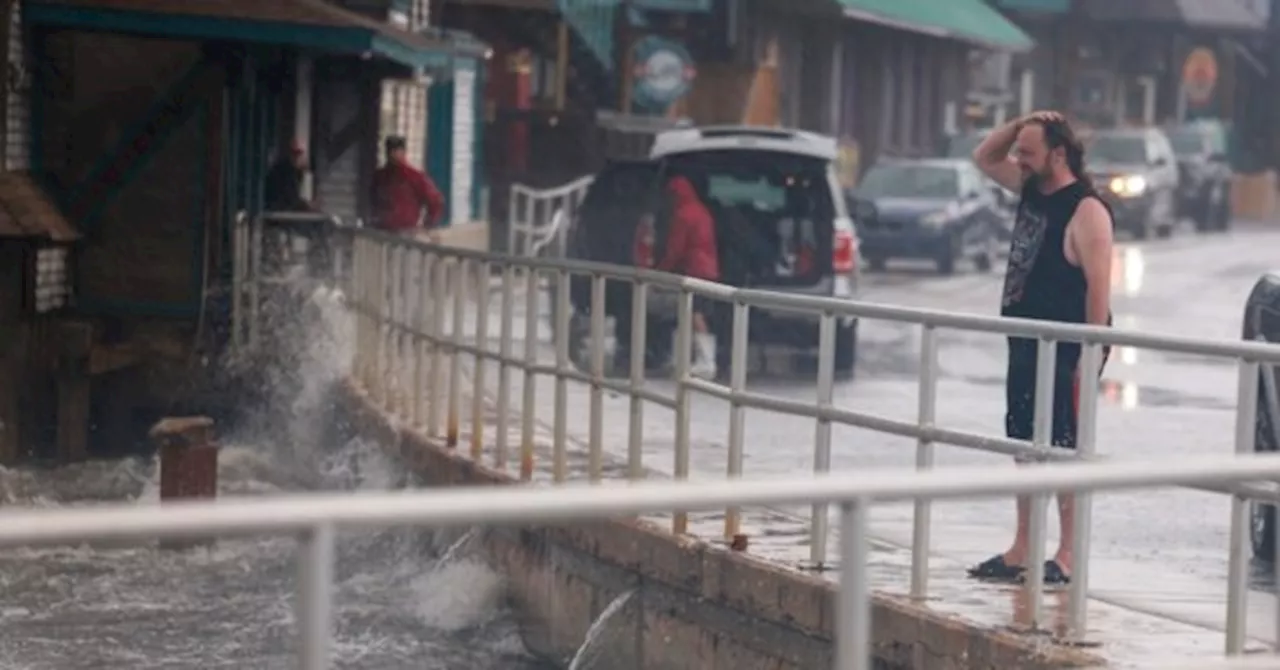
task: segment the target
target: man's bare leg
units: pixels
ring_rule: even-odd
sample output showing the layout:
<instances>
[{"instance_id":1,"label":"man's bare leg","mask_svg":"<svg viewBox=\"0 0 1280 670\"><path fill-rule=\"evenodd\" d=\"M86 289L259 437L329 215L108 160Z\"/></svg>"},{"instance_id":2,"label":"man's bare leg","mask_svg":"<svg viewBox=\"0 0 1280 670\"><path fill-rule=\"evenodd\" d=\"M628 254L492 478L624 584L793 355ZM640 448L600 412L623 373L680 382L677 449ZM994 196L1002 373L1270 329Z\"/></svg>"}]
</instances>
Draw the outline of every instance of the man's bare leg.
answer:
<instances>
[{"instance_id":1,"label":"man's bare leg","mask_svg":"<svg viewBox=\"0 0 1280 670\"><path fill-rule=\"evenodd\" d=\"M1075 495L1070 493L1061 493L1058 497L1060 528L1060 544L1054 559L1068 576L1073 573L1073 555L1072 550L1074 543L1075 529Z\"/></svg>"},{"instance_id":2,"label":"man's bare leg","mask_svg":"<svg viewBox=\"0 0 1280 670\"><path fill-rule=\"evenodd\" d=\"M1025 567L1026 559L1028 554L1029 536L1029 524L1031 513L1031 501L1029 497L1022 496L1017 498L1017 524L1015 536L1012 547L1003 554L1006 565Z\"/></svg>"}]
</instances>

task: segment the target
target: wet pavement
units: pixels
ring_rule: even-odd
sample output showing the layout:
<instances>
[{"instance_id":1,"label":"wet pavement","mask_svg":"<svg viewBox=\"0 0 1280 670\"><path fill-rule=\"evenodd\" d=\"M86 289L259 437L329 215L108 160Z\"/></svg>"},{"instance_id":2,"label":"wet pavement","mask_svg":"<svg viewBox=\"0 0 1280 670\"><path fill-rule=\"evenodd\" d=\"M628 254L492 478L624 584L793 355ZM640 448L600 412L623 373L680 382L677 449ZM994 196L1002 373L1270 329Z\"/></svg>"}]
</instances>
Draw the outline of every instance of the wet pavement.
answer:
<instances>
[{"instance_id":1,"label":"wet pavement","mask_svg":"<svg viewBox=\"0 0 1280 670\"><path fill-rule=\"evenodd\" d=\"M1226 587L1229 498L1215 494L1171 489L1095 496L1089 641L1121 667L1157 667L1170 660L1222 655ZM1239 338L1243 303L1257 277L1272 266L1280 231L1250 229L1225 234L1118 244L1113 283L1117 327L1227 340ZM1105 371L1098 427L1099 451L1117 459L1149 459L1231 452L1236 369L1232 362L1119 348ZM1017 589L976 584L962 578L963 567L1006 547L1014 521L1011 501L974 501L934 507L932 606L993 626L1025 626ZM941 332L938 424L976 432L997 433L1003 426L1004 340L990 335ZM863 322L857 380L837 383L835 404L895 418L914 418L919 330L898 324ZM866 300L990 314L997 304L1000 274L945 277L899 268L866 277ZM792 474L812 470L814 421L748 409L744 468L747 475ZM871 568L879 589L906 593L912 513L911 505L883 505L873 509L872 524L880 548ZM755 552L798 566L808 560L806 509L749 511L744 522ZM833 470L914 466L914 442L858 429L834 427ZM692 414L692 469L694 478L724 477L729 413L726 403L694 394ZM657 477L673 471L671 412L649 405L645 411L645 464ZM1261 566L1250 604L1249 630L1255 646L1274 639L1275 598ZM815 384L780 367L753 375L750 390L797 400L813 400ZM606 396L605 442L615 474L625 455L629 411L626 397ZM936 464L1012 467L1007 459L960 448L940 447ZM554 382L546 377L538 385L537 414L547 443L553 414ZM722 521L712 514L694 520L692 531L712 539L722 533ZM586 411L572 411L569 430L579 451L588 431ZM1049 627L1065 619L1065 593L1048 599ZM569 407L587 408L588 388L570 383ZM513 409L519 410L519 373L512 388ZM1056 521L1051 514L1049 552L1056 541ZM489 390L497 387L495 366L488 366ZM652 387L670 393L671 382L656 380ZM581 477L582 455L575 452L576 477ZM518 443L517 423L512 422L512 446ZM550 466L542 455L538 469Z\"/></svg>"}]
</instances>

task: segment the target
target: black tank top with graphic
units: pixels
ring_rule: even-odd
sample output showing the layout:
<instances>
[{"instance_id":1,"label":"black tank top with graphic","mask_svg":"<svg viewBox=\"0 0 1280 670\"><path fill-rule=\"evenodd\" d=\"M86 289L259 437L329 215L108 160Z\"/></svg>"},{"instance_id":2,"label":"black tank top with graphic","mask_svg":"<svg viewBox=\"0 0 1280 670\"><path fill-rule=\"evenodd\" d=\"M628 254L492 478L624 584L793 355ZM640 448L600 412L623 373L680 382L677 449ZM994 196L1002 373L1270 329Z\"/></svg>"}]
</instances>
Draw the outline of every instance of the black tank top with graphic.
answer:
<instances>
[{"instance_id":1,"label":"black tank top with graphic","mask_svg":"<svg viewBox=\"0 0 1280 670\"><path fill-rule=\"evenodd\" d=\"M1067 226L1081 201L1089 197L1098 197L1089 183L1079 180L1046 195L1030 184L1023 189L1013 232L1000 313L1005 316L1078 323L1086 323L1086 299L1087 285L1082 268L1071 264L1064 254L1064 239Z\"/></svg>"}]
</instances>

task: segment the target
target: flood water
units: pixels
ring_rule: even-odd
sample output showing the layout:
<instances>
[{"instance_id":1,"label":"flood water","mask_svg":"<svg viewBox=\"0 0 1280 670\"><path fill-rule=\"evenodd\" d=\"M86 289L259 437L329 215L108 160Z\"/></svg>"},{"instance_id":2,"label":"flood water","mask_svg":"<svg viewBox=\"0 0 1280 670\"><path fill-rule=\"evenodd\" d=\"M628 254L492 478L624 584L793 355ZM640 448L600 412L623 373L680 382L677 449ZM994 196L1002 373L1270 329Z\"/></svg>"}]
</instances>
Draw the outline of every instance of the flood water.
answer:
<instances>
[{"instance_id":1,"label":"flood water","mask_svg":"<svg viewBox=\"0 0 1280 670\"><path fill-rule=\"evenodd\" d=\"M295 668L294 602L296 555L294 539L284 536L219 541L216 545L177 552L150 545L29 549L0 552L0 668L7 670ZM379 670L531 670L550 667L530 657L522 645L512 612L505 605L504 581L463 544L439 560L462 532L397 529L340 533L336 568L334 668ZM358 439L332 439L327 399L332 383L346 373L351 333L340 306L320 293L313 300L306 338L287 370L279 372L267 410L222 440L219 495L260 495L307 489L395 489L416 484L375 445ZM47 471L0 470L0 504L51 507L123 500L146 506L158 503L158 470L152 462L132 460L83 464Z\"/></svg>"}]
</instances>

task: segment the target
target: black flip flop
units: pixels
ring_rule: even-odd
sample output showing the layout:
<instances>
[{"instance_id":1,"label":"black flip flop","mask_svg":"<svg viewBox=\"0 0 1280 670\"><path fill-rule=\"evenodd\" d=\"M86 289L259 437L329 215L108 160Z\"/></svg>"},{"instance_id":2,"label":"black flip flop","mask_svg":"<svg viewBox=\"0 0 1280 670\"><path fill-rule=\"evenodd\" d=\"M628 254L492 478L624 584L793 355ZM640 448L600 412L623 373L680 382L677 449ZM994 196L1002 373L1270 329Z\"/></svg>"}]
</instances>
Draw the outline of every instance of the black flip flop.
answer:
<instances>
[{"instance_id":1,"label":"black flip flop","mask_svg":"<svg viewBox=\"0 0 1280 670\"><path fill-rule=\"evenodd\" d=\"M972 578L985 580L1014 582L1022 577L1026 568L1007 564L1002 554L993 557L975 566L968 569L968 575Z\"/></svg>"},{"instance_id":2,"label":"black flip flop","mask_svg":"<svg viewBox=\"0 0 1280 670\"><path fill-rule=\"evenodd\" d=\"M1071 580L1070 576L1065 572L1060 564L1055 560L1049 560L1045 562L1044 571L1044 583L1050 585L1065 585L1070 584Z\"/></svg>"},{"instance_id":3,"label":"black flip flop","mask_svg":"<svg viewBox=\"0 0 1280 670\"><path fill-rule=\"evenodd\" d=\"M1056 560L1047 560L1044 564L1044 585L1056 586L1069 585L1071 581L1070 575L1067 574ZM1025 583L1027 575L1023 574L1019 578L1020 583Z\"/></svg>"}]
</instances>

